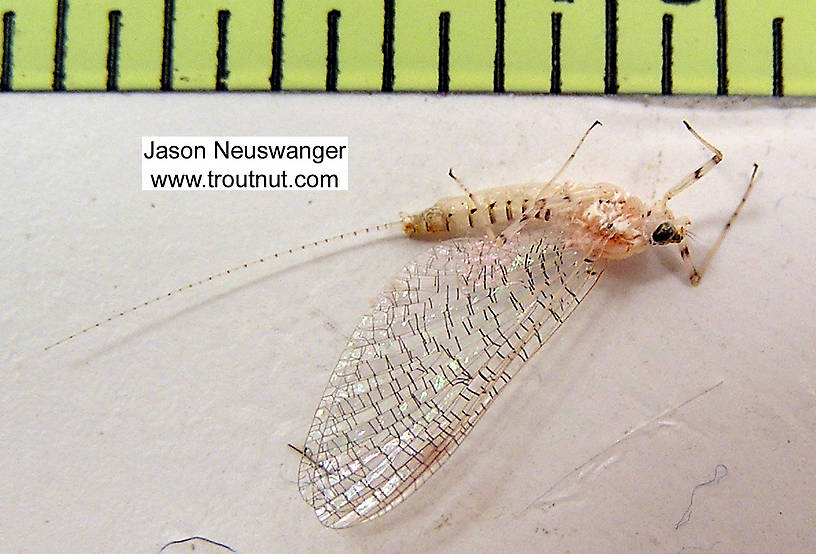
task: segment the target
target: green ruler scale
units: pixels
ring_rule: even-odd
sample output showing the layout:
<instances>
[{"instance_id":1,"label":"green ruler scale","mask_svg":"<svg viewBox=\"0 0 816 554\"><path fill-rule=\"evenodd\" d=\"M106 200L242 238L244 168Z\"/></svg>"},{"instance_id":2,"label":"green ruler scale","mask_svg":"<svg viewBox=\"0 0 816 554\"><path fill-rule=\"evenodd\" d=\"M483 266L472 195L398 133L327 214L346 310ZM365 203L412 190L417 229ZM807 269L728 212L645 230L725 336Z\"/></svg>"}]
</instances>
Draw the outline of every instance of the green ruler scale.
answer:
<instances>
[{"instance_id":1,"label":"green ruler scale","mask_svg":"<svg viewBox=\"0 0 816 554\"><path fill-rule=\"evenodd\" d=\"M2 19L2 48L0 87L3 91L66 90L243 90L406 91L479 92L812 95L816 92L816 6L805 0L768 0L761 2L709 0L0 0Z\"/></svg>"}]
</instances>

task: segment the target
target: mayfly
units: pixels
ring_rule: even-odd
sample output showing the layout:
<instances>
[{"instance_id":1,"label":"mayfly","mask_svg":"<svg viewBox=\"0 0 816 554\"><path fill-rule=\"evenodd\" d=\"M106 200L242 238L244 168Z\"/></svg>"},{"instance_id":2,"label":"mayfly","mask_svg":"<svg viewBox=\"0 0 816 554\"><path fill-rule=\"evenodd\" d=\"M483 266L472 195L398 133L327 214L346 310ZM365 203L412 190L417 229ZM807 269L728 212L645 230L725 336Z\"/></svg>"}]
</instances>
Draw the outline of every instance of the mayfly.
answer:
<instances>
[{"instance_id":1,"label":"mayfly","mask_svg":"<svg viewBox=\"0 0 816 554\"><path fill-rule=\"evenodd\" d=\"M298 482L300 493L326 527L340 528L376 518L390 510L426 481L455 451L507 383L559 328L598 280L608 260L629 258L652 246L677 244L692 285L698 284L725 235L747 199L759 169L756 163L743 197L699 267L693 264L686 241L690 219L674 217L667 203L722 161L722 153L684 122L692 134L713 156L653 203L647 203L610 183L583 184L558 180L598 121L586 131L557 173L547 183L495 188L473 193L450 172L465 195L442 199L428 209L413 215L401 214L401 220L364 229L366 233L400 226L410 238L439 240L405 268L380 295L370 312L361 318L331 375L302 448ZM353 232L329 237L228 269L134 306L52 344L48 349L158 300L252 265L361 232Z\"/></svg>"},{"instance_id":2,"label":"mayfly","mask_svg":"<svg viewBox=\"0 0 816 554\"><path fill-rule=\"evenodd\" d=\"M747 199L757 173L756 163L746 192L699 268L693 264L686 241L689 218L676 218L666 205L672 198L693 184L722 160L722 153L684 122L691 134L714 155L653 203L647 203L612 184L557 183L558 179L598 120L588 129L559 171L546 184L496 188L473 194L451 173L466 195L441 200L419 214L402 216L403 230L410 237L443 239L406 266L358 324L331 375L303 447L299 475L300 493L324 525L338 529L384 515L427 480L454 452L508 382L549 339L583 299L605 268L605 260L629 258L654 245L677 244L692 285L698 284L712 256Z\"/></svg>"}]
</instances>

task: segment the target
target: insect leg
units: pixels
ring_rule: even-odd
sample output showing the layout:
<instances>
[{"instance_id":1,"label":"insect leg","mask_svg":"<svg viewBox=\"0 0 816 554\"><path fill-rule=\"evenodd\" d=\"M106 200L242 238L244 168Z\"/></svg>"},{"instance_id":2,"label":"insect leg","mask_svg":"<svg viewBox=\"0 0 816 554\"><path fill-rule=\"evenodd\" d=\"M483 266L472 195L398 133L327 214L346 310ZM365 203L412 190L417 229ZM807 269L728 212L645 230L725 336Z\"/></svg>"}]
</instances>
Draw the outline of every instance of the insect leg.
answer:
<instances>
[{"instance_id":1,"label":"insect leg","mask_svg":"<svg viewBox=\"0 0 816 554\"><path fill-rule=\"evenodd\" d=\"M693 184L719 163L723 157L722 152L703 138L692 128L688 122L684 120L684 124L697 140L714 154L712 158L696 169L684 178L676 185L666 192L663 198L664 204L672 198Z\"/></svg>"},{"instance_id":2,"label":"insect leg","mask_svg":"<svg viewBox=\"0 0 816 554\"><path fill-rule=\"evenodd\" d=\"M527 208L518 220L503 230L498 236L495 241L498 245L502 245L506 243L509 237L513 235L522 229L528 219L533 218L538 218L541 212L546 208L545 203L541 198L537 198L535 202ZM555 182L566 169L570 163L575 157L578 151L589 134L596 126L600 126L603 124L597 119L584 133L567 159L557 172L552 176L548 182L540 187L540 191L544 191L552 187Z\"/></svg>"},{"instance_id":3,"label":"insect leg","mask_svg":"<svg viewBox=\"0 0 816 554\"><path fill-rule=\"evenodd\" d=\"M313 467L320 470L328 477L329 473L323 466L321 463L319 463L312 458L308 452L308 449L301 449L289 443L286 445L301 456L301 464L304 460L307 462Z\"/></svg>"},{"instance_id":4,"label":"insect leg","mask_svg":"<svg viewBox=\"0 0 816 554\"><path fill-rule=\"evenodd\" d=\"M477 205L474 196L467 186L457 177L454 174L451 167L448 174L450 178L454 180L457 184L465 193L469 198L474 205Z\"/></svg>"},{"instance_id":5,"label":"insect leg","mask_svg":"<svg viewBox=\"0 0 816 554\"><path fill-rule=\"evenodd\" d=\"M699 283L713 256L719 248L723 240L745 203L754 185L758 169L758 164L754 163L753 171L746 189L740 201L721 231L715 242L700 265L699 269L696 269L691 261L687 245L684 239L680 244L681 257L689 267L691 284L695 286Z\"/></svg>"},{"instance_id":6,"label":"insect leg","mask_svg":"<svg viewBox=\"0 0 816 554\"><path fill-rule=\"evenodd\" d=\"M603 124L597 119L585 132L566 161L547 183L545 187L552 185L561 175L575 157L579 149L593 128L600 126Z\"/></svg>"},{"instance_id":7,"label":"insect leg","mask_svg":"<svg viewBox=\"0 0 816 554\"><path fill-rule=\"evenodd\" d=\"M452 169L449 169L449 175L467 195L472 204L471 211L470 215L473 216L480 207L476 201L474 196L467 186L457 177L453 173ZM492 229L488 227L485 231L487 235L491 241L496 238L495 234Z\"/></svg>"}]
</instances>

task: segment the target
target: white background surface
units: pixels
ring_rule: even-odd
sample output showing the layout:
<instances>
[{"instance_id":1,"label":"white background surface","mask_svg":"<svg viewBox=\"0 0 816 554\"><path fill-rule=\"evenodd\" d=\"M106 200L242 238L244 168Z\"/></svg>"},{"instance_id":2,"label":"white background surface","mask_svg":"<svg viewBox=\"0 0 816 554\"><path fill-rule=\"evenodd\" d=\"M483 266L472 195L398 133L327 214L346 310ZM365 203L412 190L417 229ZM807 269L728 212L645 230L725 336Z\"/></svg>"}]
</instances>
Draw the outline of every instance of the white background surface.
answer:
<instances>
[{"instance_id":1,"label":"white background surface","mask_svg":"<svg viewBox=\"0 0 816 554\"><path fill-rule=\"evenodd\" d=\"M242 552L315 551L553 551L714 552L805 551L816 542L816 355L814 349L816 214L813 102L754 100L343 95L14 95L0 96L4 124L0 258L0 406L0 549L4 552L158 552L166 542L200 534ZM472 188L547 180L595 118L602 120L565 176L574 180L615 182L651 199L709 157L680 123L685 118L725 153L725 162L672 204L676 213L696 221L693 253L703 254L741 195L755 160L762 166L756 190L699 288L691 289L673 247L613 264L584 303L508 388L456 454L425 486L383 518L342 532L323 529L296 490L298 458L285 444L302 442L331 369L356 321L392 274L425 246L401 238L346 242L273 264L265 264L138 311L46 353L42 347L123 308L235 264L331 234L396 219L398 211L415 211L458 191L446 176L449 166ZM141 192L139 146L142 135L340 135L350 140L349 192ZM695 485L713 478L717 463L729 471L718 483L696 489L690 522L675 530ZM675 411L671 409L722 381L720 386Z\"/></svg>"}]
</instances>

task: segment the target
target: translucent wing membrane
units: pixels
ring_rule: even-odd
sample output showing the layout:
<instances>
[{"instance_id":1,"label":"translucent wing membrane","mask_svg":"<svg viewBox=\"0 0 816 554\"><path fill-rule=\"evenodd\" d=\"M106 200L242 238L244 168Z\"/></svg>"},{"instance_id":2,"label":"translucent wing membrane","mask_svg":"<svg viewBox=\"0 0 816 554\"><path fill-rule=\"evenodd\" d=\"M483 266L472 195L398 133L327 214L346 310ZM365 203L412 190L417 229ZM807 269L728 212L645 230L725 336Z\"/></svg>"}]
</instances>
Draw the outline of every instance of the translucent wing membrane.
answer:
<instances>
[{"instance_id":1,"label":"translucent wing membrane","mask_svg":"<svg viewBox=\"0 0 816 554\"><path fill-rule=\"evenodd\" d=\"M411 493L448 459L506 384L559 327L595 283L604 262L590 259L550 236L522 231L501 247L486 239L455 239L436 244L408 266L381 295L370 313L362 318L332 374L307 437L299 474L301 496L314 508L319 520L328 527L344 527L382 515Z\"/></svg>"}]
</instances>

